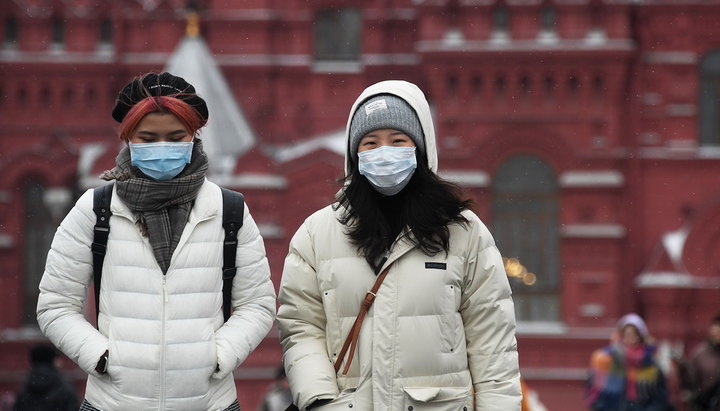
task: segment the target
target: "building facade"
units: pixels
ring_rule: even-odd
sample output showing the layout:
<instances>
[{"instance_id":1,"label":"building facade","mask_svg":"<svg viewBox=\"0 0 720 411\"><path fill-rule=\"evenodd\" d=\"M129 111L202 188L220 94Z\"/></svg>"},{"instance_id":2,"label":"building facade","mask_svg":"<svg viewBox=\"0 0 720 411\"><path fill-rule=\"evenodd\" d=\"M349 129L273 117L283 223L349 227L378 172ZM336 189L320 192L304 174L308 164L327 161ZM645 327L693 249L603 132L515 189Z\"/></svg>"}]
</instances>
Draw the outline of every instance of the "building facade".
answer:
<instances>
[{"instance_id":1,"label":"building facade","mask_svg":"<svg viewBox=\"0 0 720 411\"><path fill-rule=\"evenodd\" d=\"M634 310L647 318L651 332L667 350L686 350L702 338L707 324L720 307L720 106L720 1L492 0L208 0L191 2L199 16L200 34L254 134L250 146L213 177L217 182L243 192L263 235L276 287L279 283L288 241L306 216L332 201L342 175L344 128L352 101L368 84L385 79L404 79L420 85L432 103L437 128L441 176L462 185L475 200L476 211L492 230L502 254L509 258L508 272L515 296L522 374L550 410L582 409L582 388L590 352L606 343L616 319ZM0 391L15 391L27 365L21 353L41 337L34 318L37 287L54 230L81 192L98 184L97 174L111 167L120 145L110 113L118 89L136 74L163 69L186 34L188 1L180 0L4 0L0 12L0 274ZM243 409L254 409L282 356L275 330L236 373ZM63 365L82 393L84 375L67 362Z\"/></svg>"}]
</instances>

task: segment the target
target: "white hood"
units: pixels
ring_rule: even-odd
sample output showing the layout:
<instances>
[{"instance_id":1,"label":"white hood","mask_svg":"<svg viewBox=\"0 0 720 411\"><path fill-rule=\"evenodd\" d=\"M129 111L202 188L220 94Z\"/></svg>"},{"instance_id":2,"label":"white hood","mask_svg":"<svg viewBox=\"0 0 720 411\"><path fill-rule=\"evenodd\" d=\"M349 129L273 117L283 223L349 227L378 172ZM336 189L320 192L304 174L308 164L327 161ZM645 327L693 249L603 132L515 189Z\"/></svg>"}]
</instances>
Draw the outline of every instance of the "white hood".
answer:
<instances>
[{"instance_id":1,"label":"white hood","mask_svg":"<svg viewBox=\"0 0 720 411\"><path fill-rule=\"evenodd\" d=\"M346 147L349 147L349 133L350 123L356 110L360 104L369 98L379 94L392 94L405 100L415 111L420 121L425 139L425 149L428 162L428 167L437 174L438 164L435 132L428 102L423 92L414 84L409 82L398 80L387 80L371 85L362 92L353 105L348 118L345 135L346 139ZM345 155L345 174L349 174L350 154L348 148Z\"/></svg>"}]
</instances>

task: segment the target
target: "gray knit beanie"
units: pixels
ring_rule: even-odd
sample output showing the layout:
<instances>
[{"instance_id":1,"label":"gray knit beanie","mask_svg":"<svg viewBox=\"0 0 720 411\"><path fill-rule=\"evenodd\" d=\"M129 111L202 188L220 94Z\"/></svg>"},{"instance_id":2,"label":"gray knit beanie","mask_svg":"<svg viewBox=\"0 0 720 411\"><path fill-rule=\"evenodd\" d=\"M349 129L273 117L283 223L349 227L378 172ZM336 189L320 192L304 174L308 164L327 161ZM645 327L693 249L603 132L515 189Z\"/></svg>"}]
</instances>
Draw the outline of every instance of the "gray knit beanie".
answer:
<instances>
[{"instance_id":1,"label":"gray knit beanie","mask_svg":"<svg viewBox=\"0 0 720 411\"><path fill-rule=\"evenodd\" d=\"M421 124L415 110L403 99L397 96L389 94L382 94L371 97L359 105L352 118L349 129L349 144L348 148L353 162L357 163L357 148L362 137L373 130L384 129L394 129L402 131L412 139L420 152L425 152L425 140Z\"/></svg>"}]
</instances>

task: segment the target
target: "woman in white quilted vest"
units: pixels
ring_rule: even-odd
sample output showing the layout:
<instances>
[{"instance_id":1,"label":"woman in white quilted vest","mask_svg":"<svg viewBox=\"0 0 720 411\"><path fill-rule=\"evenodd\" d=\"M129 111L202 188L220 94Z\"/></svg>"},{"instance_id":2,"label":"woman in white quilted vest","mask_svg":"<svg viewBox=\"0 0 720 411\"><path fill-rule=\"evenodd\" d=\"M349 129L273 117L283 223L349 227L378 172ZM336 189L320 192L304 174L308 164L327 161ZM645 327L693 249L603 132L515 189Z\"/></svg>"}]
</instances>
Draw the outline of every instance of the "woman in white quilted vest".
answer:
<instances>
[{"instance_id":1,"label":"woman in white quilted vest","mask_svg":"<svg viewBox=\"0 0 720 411\"><path fill-rule=\"evenodd\" d=\"M285 365L295 404L300 410L470 410L505 411L520 410L521 396L513 302L502 259L487 228L470 209L470 201L463 198L461 189L437 177L438 162L434 128L427 100L418 86L402 81L384 81L368 87L353 104L348 121L344 185L335 203L309 216L292 239L283 274L278 315ZM346 340L361 309L361 304L380 277L384 276L355 340Z\"/></svg>"},{"instance_id":2,"label":"woman in white quilted vest","mask_svg":"<svg viewBox=\"0 0 720 411\"><path fill-rule=\"evenodd\" d=\"M222 225L224 210L221 188L205 179L209 163L197 134L209 119L206 103L184 79L167 73L150 73L132 80L120 92L112 114L119 123L119 138L126 143L116 158L116 167L103 173L102 178L114 181L110 199L109 236L102 269L97 330L83 315L93 274L93 244L96 215L93 210L93 190L86 191L66 217L55 234L41 283L37 310L40 329L57 347L89 374L82 410L240 410L233 373L270 330L275 314L275 296L262 239L247 207L236 206L233 213L243 215L235 248L236 276L225 285L232 312L226 322L223 313L223 271L225 230Z\"/></svg>"}]
</instances>

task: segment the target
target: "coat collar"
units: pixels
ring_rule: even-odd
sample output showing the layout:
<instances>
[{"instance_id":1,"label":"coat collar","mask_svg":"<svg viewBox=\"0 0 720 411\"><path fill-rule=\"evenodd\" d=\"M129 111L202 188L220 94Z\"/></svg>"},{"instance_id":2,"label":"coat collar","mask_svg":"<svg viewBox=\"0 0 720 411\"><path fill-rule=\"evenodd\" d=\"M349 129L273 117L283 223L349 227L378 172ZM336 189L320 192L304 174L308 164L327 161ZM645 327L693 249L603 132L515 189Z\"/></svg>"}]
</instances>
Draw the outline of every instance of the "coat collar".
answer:
<instances>
[{"instance_id":1,"label":"coat collar","mask_svg":"<svg viewBox=\"0 0 720 411\"><path fill-rule=\"evenodd\" d=\"M215 184L205 179L205 180L198 193L188 219L188 223L196 223L203 220L214 217L218 215L222 202L219 198L220 196L220 188ZM111 211L113 215L121 216L130 219L132 222L136 220L134 213L130 210L126 203L118 196L116 188L114 186L111 203Z\"/></svg>"}]
</instances>

